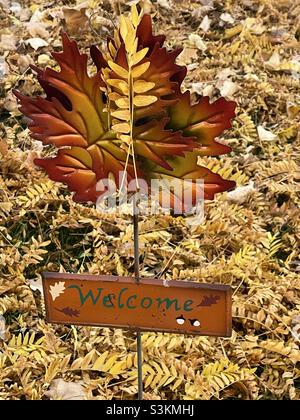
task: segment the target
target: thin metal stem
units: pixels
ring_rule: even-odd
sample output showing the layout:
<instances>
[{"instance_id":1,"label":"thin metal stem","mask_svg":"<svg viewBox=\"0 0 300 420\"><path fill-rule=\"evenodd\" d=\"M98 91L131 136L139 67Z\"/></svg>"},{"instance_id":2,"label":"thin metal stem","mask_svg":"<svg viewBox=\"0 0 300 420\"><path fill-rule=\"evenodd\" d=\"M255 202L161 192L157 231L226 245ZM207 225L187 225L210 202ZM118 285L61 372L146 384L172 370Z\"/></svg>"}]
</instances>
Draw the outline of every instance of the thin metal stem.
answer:
<instances>
[{"instance_id":1,"label":"thin metal stem","mask_svg":"<svg viewBox=\"0 0 300 420\"><path fill-rule=\"evenodd\" d=\"M142 353L142 349L141 332L137 332L137 353L138 373L138 400L143 400L143 382L142 363L142 357L143 357Z\"/></svg>"},{"instance_id":2,"label":"thin metal stem","mask_svg":"<svg viewBox=\"0 0 300 420\"><path fill-rule=\"evenodd\" d=\"M136 214L133 215L134 233L134 266L135 280L138 285L140 282L139 263L139 240L138 221L138 215Z\"/></svg>"},{"instance_id":3,"label":"thin metal stem","mask_svg":"<svg viewBox=\"0 0 300 420\"><path fill-rule=\"evenodd\" d=\"M135 199L133 201L133 215L134 237L134 264L135 280L138 285L140 283L139 260L139 242L138 219L138 214ZM143 399L143 383L142 364L143 360L142 349L141 332L137 331L136 335L137 343L137 350L138 384L138 399L141 400Z\"/></svg>"}]
</instances>

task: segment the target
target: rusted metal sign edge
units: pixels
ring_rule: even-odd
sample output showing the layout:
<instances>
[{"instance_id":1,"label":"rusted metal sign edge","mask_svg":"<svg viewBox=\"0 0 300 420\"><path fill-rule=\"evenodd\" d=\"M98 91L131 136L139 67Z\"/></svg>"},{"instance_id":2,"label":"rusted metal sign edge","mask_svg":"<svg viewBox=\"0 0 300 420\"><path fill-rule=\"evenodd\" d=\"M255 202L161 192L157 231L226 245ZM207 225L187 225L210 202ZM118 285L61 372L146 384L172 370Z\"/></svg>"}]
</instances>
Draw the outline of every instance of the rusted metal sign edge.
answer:
<instances>
[{"instance_id":1,"label":"rusted metal sign edge","mask_svg":"<svg viewBox=\"0 0 300 420\"><path fill-rule=\"evenodd\" d=\"M134 277L111 276L99 275L63 273L49 272L42 273L43 281L43 285L46 307L46 321L50 323L76 325L87 325L101 327L116 328L120 328L137 331L146 331L161 332L191 335L206 335L213 336L230 337L232 333L232 290L230 286L218 284L211 284L186 281L180 281L174 280L168 281L167 288L164 280L151 278L141 278L138 286L136 285ZM215 333L210 331L206 333L206 331L201 332L189 331L187 333L186 328L179 329L177 325L177 329L158 327L145 327L132 323L109 323L87 322L77 321L76 319L68 320L54 320L50 313L50 309L52 304L50 300L49 289L49 284L54 281L66 281L93 282L100 282L108 284L106 285L120 284L136 286L142 288L143 285L158 287L170 290L175 289L179 292L189 291L194 292L200 291L207 292L223 292L225 307L223 314L226 327L225 326L221 334L218 332Z\"/></svg>"}]
</instances>

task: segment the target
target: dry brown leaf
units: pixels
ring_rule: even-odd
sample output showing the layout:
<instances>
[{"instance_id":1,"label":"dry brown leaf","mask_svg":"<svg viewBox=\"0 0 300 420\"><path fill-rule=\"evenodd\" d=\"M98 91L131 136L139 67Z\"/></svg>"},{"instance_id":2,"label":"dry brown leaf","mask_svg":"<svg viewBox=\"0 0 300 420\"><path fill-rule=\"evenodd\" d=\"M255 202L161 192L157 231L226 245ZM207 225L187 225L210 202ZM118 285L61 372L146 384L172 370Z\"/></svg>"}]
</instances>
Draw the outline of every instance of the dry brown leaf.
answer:
<instances>
[{"instance_id":1,"label":"dry brown leaf","mask_svg":"<svg viewBox=\"0 0 300 420\"><path fill-rule=\"evenodd\" d=\"M44 393L49 399L54 400L82 400L86 399L87 395L86 391L82 383L83 382L74 382L66 381L62 379L55 379L51 382L50 389Z\"/></svg>"},{"instance_id":2,"label":"dry brown leaf","mask_svg":"<svg viewBox=\"0 0 300 420\"><path fill-rule=\"evenodd\" d=\"M0 316L0 340L1 340L5 341L6 339L6 323L5 319L1 314Z\"/></svg>"},{"instance_id":3,"label":"dry brown leaf","mask_svg":"<svg viewBox=\"0 0 300 420\"><path fill-rule=\"evenodd\" d=\"M11 34L3 34L1 35L0 44L0 51L6 52L7 50L10 51L16 50L18 42L18 38L15 35Z\"/></svg>"},{"instance_id":4,"label":"dry brown leaf","mask_svg":"<svg viewBox=\"0 0 300 420\"><path fill-rule=\"evenodd\" d=\"M253 181L252 180L249 184L249 185L236 187L236 189L227 193L227 198L229 202L232 202L238 204L242 204L247 201L248 197L254 192L257 191L255 190Z\"/></svg>"},{"instance_id":5,"label":"dry brown leaf","mask_svg":"<svg viewBox=\"0 0 300 420\"><path fill-rule=\"evenodd\" d=\"M207 48L206 44L200 36L201 35L195 34L191 34L188 39L189 39L189 44L190 46L198 49L202 51L205 51Z\"/></svg>"},{"instance_id":6,"label":"dry brown leaf","mask_svg":"<svg viewBox=\"0 0 300 420\"><path fill-rule=\"evenodd\" d=\"M6 142L2 139L0 137L0 152L3 156L7 155L8 151L8 146Z\"/></svg>"},{"instance_id":7,"label":"dry brown leaf","mask_svg":"<svg viewBox=\"0 0 300 420\"><path fill-rule=\"evenodd\" d=\"M25 44L31 46L34 50L38 50L40 48L45 47L49 45L47 41L41 38L35 37L37 38L30 38L24 41Z\"/></svg>"},{"instance_id":8,"label":"dry brown leaf","mask_svg":"<svg viewBox=\"0 0 300 420\"><path fill-rule=\"evenodd\" d=\"M269 130L265 129L263 126L259 125L257 128L257 130L258 136L261 141L273 141L277 139L277 135L273 133Z\"/></svg>"},{"instance_id":9,"label":"dry brown leaf","mask_svg":"<svg viewBox=\"0 0 300 420\"><path fill-rule=\"evenodd\" d=\"M79 10L77 10L73 8L64 8L63 11L63 15L66 23L67 31L71 34L75 34L79 32L83 32L87 30L88 26L88 18L86 14L86 8L82 8Z\"/></svg>"}]
</instances>

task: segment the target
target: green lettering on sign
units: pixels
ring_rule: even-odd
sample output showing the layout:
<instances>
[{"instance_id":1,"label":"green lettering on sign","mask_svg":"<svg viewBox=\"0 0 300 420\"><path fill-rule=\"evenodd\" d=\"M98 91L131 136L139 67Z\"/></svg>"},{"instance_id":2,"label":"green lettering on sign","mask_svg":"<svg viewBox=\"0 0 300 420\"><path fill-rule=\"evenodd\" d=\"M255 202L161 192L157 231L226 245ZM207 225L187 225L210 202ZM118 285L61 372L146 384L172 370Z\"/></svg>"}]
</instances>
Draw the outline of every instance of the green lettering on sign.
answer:
<instances>
[{"instance_id":1,"label":"green lettering on sign","mask_svg":"<svg viewBox=\"0 0 300 420\"><path fill-rule=\"evenodd\" d=\"M118 306L120 309L124 307L124 304L121 303L121 298L123 293L127 290L129 289L127 288L122 288L119 294L118 299Z\"/></svg>"},{"instance_id":2,"label":"green lettering on sign","mask_svg":"<svg viewBox=\"0 0 300 420\"><path fill-rule=\"evenodd\" d=\"M104 296L103 300L103 304L105 307L112 308L114 307L114 305L111 299L110 295L105 295L107 296Z\"/></svg>"},{"instance_id":3,"label":"green lettering on sign","mask_svg":"<svg viewBox=\"0 0 300 420\"><path fill-rule=\"evenodd\" d=\"M164 302L166 306L166 309L168 309L174 304L176 312L180 310L180 307L178 303L178 300L176 299L171 300L170 298L165 298L163 299L159 297L156 299L158 303L158 307L159 309Z\"/></svg>"},{"instance_id":4,"label":"green lettering on sign","mask_svg":"<svg viewBox=\"0 0 300 420\"><path fill-rule=\"evenodd\" d=\"M136 307L136 305L134 306L130 304L130 300L131 301L137 298L137 295L135 294L131 296L127 299L126 304L127 308L130 309L135 309Z\"/></svg>"},{"instance_id":5,"label":"green lettering on sign","mask_svg":"<svg viewBox=\"0 0 300 420\"><path fill-rule=\"evenodd\" d=\"M69 289L76 289L79 293L80 300L81 304L82 307L86 301L90 298L92 301L93 305L96 305L100 297L101 293L103 289L102 288L98 288L98 293L96 297L94 295L91 289L85 296L84 295L81 289L78 285L72 285L67 287Z\"/></svg>"},{"instance_id":6,"label":"green lettering on sign","mask_svg":"<svg viewBox=\"0 0 300 420\"><path fill-rule=\"evenodd\" d=\"M151 307L153 302L153 300L149 297L144 297L141 301L141 307L145 309L147 309ZM148 301L148 304L145 304L146 301Z\"/></svg>"},{"instance_id":7,"label":"green lettering on sign","mask_svg":"<svg viewBox=\"0 0 300 420\"><path fill-rule=\"evenodd\" d=\"M183 309L185 311L192 311L193 309L194 308L189 308L191 307L189 306L193 304L193 300L186 300L184 304Z\"/></svg>"}]
</instances>

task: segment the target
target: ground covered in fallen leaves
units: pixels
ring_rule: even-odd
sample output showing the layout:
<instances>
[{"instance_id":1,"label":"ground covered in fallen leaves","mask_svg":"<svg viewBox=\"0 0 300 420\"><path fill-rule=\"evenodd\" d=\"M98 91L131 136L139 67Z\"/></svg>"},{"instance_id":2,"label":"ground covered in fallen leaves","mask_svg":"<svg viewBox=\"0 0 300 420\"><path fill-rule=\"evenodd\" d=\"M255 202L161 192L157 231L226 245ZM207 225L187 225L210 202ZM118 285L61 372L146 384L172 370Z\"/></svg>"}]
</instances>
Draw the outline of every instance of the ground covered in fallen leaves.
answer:
<instances>
[{"instance_id":1,"label":"ground covered in fallen leaves","mask_svg":"<svg viewBox=\"0 0 300 420\"><path fill-rule=\"evenodd\" d=\"M184 88L191 90L195 100L201 95L209 95L212 101L221 95L238 103L237 117L224 138L234 151L227 157L201 159L209 168L238 183L236 191L218 195L216 200L205 204L205 223L192 228L184 218L167 216L143 218L140 222L141 275L231 285L233 289L233 334L231 339L196 337L157 333L143 333L145 399L300 399L300 324L299 197L300 53L300 6L298 2L286 0L206 0L192 1L146 0L141 2L154 19L156 31L167 35L167 45L184 47L179 62L189 68ZM26 123L18 110L11 89L16 88L28 95L40 94L40 88L29 65L34 63L42 67L55 64L49 52L61 48L60 31L65 30L76 39L83 50L93 43L101 43L101 37L112 31L112 23L121 12L128 10L130 2L108 0L70 1L0 0L0 261L0 399L131 399L137 396L137 377L134 333L101 328L46 325L41 286L41 271L52 271L128 275L133 275L133 232L130 217L116 217L97 213L93 206L74 204L64 186L50 181L45 174L34 166L33 159L42 154L41 144L30 139Z\"/></svg>"}]
</instances>

